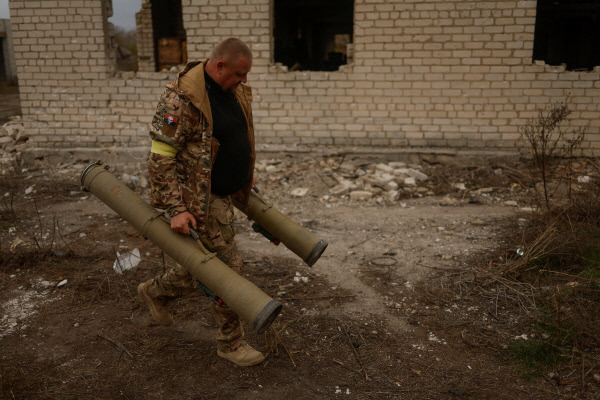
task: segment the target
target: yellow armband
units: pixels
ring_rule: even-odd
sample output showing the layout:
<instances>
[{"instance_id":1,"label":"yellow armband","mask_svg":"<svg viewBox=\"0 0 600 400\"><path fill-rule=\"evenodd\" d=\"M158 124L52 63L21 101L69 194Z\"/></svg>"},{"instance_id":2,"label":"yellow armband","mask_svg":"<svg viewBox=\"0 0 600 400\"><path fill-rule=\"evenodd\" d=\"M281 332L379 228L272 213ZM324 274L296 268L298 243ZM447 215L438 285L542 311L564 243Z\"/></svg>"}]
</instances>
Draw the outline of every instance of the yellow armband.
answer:
<instances>
[{"instance_id":1,"label":"yellow armband","mask_svg":"<svg viewBox=\"0 0 600 400\"><path fill-rule=\"evenodd\" d=\"M154 140L152 142L151 148L151 152L154 153L162 155L167 157L174 158L178 152L178 150L172 146L163 142L162 142Z\"/></svg>"}]
</instances>

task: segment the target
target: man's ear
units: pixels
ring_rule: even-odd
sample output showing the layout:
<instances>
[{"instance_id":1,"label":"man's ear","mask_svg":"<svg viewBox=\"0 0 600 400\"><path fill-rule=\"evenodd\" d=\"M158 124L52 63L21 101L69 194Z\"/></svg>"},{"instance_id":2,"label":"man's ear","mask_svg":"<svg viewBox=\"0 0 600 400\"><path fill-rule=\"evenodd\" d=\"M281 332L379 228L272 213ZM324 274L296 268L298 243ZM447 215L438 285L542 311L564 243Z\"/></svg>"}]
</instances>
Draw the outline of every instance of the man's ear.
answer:
<instances>
[{"instance_id":1,"label":"man's ear","mask_svg":"<svg viewBox=\"0 0 600 400\"><path fill-rule=\"evenodd\" d=\"M219 60L216 64L216 68L218 72L222 71L225 68L226 64L223 60Z\"/></svg>"}]
</instances>

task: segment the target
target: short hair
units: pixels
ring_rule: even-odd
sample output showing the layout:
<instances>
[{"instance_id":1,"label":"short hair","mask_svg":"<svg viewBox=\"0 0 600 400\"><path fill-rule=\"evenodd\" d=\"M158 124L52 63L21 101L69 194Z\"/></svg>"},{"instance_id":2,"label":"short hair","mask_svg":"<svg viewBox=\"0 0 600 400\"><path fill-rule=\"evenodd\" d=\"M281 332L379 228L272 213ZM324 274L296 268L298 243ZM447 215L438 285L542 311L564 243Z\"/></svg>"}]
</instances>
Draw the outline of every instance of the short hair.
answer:
<instances>
[{"instance_id":1,"label":"short hair","mask_svg":"<svg viewBox=\"0 0 600 400\"><path fill-rule=\"evenodd\" d=\"M242 56L246 58L250 61L252 61L252 53L248 46L238 38L228 38L215 46L212 51L210 58L213 60L226 59L227 57L230 61L235 63Z\"/></svg>"}]
</instances>

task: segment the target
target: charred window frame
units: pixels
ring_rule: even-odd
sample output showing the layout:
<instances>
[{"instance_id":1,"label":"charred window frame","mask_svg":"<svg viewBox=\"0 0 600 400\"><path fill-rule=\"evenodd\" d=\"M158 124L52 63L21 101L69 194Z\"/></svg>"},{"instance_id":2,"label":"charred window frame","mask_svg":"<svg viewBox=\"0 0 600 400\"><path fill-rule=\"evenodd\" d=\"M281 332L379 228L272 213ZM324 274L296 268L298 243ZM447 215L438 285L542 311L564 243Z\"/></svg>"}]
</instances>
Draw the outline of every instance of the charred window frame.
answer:
<instances>
[{"instance_id":1,"label":"charred window frame","mask_svg":"<svg viewBox=\"0 0 600 400\"><path fill-rule=\"evenodd\" d=\"M349 62L353 37L354 13L354 0L274 0L273 15L274 62L287 66L291 71L298 70L332 71Z\"/></svg>"},{"instance_id":2,"label":"charred window frame","mask_svg":"<svg viewBox=\"0 0 600 400\"><path fill-rule=\"evenodd\" d=\"M538 0L537 8L533 54L533 60L543 60L546 64L553 65L566 64L566 70L591 70L596 66L600 65L600 1L596 0Z\"/></svg>"}]
</instances>

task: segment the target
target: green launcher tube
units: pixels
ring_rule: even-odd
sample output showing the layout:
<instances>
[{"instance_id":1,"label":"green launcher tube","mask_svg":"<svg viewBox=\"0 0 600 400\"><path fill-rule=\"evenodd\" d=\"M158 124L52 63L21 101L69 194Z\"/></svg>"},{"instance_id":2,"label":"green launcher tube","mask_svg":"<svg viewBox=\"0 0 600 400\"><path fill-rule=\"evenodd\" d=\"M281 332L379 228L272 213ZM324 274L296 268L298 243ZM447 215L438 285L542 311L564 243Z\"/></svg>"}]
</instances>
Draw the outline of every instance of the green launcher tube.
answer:
<instances>
[{"instance_id":1,"label":"green launcher tube","mask_svg":"<svg viewBox=\"0 0 600 400\"><path fill-rule=\"evenodd\" d=\"M268 203L255 192L251 191L247 208L238 202L234 202L235 206L252 220L259 225L271 235L282 243L290 250L310 266L312 266L321 256L328 245L327 242L319 238L279 211L273 205Z\"/></svg>"},{"instance_id":2,"label":"green launcher tube","mask_svg":"<svg viewBox=\"0 0 600 400\"><path fill-rule=\"evenodd\" d=\"M222 300L243 319L248 322L257 333L262 333L270 326L282 309L282 303L271 298L255 285L236 273L200 244L189 236L178 234L171 229L170 224L162 213L156 210L110 173L107 167L98 162L86 167L81 176L82 188L92 193L138 230L145 238L149 239Z\"/></svg>"}]
</instances>

